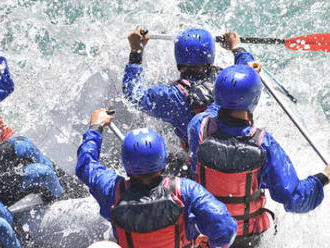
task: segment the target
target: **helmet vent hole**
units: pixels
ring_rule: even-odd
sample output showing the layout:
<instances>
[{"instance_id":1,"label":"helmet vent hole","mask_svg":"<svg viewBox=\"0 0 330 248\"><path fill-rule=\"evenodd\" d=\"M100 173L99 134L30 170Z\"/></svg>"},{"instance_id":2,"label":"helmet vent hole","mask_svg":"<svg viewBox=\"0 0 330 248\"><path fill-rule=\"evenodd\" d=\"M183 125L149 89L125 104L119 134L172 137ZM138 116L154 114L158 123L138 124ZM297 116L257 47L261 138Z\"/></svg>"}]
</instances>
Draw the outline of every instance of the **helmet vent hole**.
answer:
<instances>
[{"instance_id":1,"label":"helmet vent hole","mask_svg":"<svg viewBox=\"0 0 330 248\"><path fill-rule=\"evenodd\" d=\"M147 141L145 141L145 145L150 147L151 149L152 147L152 143Z\"/></svg>"}]
</instances>

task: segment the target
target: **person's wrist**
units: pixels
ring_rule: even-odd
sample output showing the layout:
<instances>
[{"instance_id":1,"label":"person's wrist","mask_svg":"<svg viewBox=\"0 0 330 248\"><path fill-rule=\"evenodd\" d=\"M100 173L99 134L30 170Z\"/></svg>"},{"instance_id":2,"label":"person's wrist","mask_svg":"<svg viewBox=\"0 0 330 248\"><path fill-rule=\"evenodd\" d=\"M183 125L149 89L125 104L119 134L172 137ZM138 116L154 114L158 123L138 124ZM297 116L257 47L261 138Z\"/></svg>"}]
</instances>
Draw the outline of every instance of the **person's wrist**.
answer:
<instances>
[{"instance_id":1,"label":"person's wrist","mask_svg":"<svg viewBox=\"0 0 330 248\"><path fill-rule=\"evenodd\" d=\"M91 130L98 131L101 135L103 131L103 125L99 124L100 123L96 123L92 124L91 122L89 129Z\"/></svg>"},{"instance_id":2,"label":"person's wrist","mask_svg":"<svg viewBox=\"0 0 330 248\"><path fill-rule=\"evenodd\" d=\"M327 183L329 183L330 181L330 174L327 173L323 171L322 173L327 177L328 181Z\"/></svg>"},{"instance_id":3,"label":"person's wrist","mask_svg":"<svg viewBox=\"0 0 330 248\"><path fill-rule=\"evenodd\" d=\"M322 184L324 186L328 184L329 184L330 180L330 175L326 175L328 174L324 172L321 172L313 176L317 177Z\"/></svg>"},{"instance_id":4,"label":"person's wrist","mask_svg":"<svg viewBox=\"0 0 330 248\"><path fill-rule=\"evenodd\" d=\"M143 49L142 51L137 51L131 50L129 57L129 64L142 64Z\"/></svg>"},{"instance_id":5,"label":"person's wrist","mask_svg":"<svg viewBox=\"0 0 330 248\"><path fill-rule=\"evenodd\" d=\"M231 50L233 53L235 55L242 52L246 52L245 48L241 47L240 45L239 47L237 47Z\"/></svg>"}]
</instances>

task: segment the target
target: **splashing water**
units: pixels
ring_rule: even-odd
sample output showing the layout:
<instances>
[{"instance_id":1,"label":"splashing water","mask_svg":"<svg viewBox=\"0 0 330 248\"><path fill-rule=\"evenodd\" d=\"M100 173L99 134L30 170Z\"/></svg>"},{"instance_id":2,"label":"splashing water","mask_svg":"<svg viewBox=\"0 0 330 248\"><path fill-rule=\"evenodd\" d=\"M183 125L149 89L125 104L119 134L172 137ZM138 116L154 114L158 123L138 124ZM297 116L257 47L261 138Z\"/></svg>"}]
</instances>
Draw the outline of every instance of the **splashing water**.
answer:
<instances>
[{"instance_id":1,"label":"splashing water","mask_svg":"<svg viewBox=\"0 0 330 248\"><path fill-rule=\"evenodd\" d=\"M330 2L321 0L311 1L258 0L254 1L176 0L161 1L81 0L2 0L0 7L0 54L7 57L11 73L16 85L14 93L1 103L1 115L17 133L28 136L43 151L62 168L73 173L76 161L76 150L81 141L81 135L87 129L89 116L94 109L114 103L117 111L115 122L124 133L133 128L148 126L155 129L165 136L168 145L173 151L177 141L173 136L173 130L167 125L136 111L122 99L121 84L124 67L128 60L129 48L126 36L139 24L147 27L151 32L175 34L186 27L202 27L216 35L233 30L244 36L287 38L305 34L326 32L330 22ZM301 120L322 152L329 158L330 140L328 135L330 114L329 53L292 51L280 45L244 45L249 50L298 100ZM330 213L326 207L330 205L329 188L325 188L325 198L320 207L308 214L300 215L285 212L282 205L274 202L268 197L267 207L272 209L278 217L278 235L267 232L260 247L325 247L328 239ZM257 126L264 127L273 134L292 159L300 179L317 173L325 167L320 160L272 98L265 91L256 112ZM144 55L144 65L148 82L165 83L178 77L173 52L172 44L168 41L156 41L150 40ZM120 144L113 134L106 132L101 156L107 165L121 172L120 159ZM222 66L230 65L234 59L231 53L217 47L216 64ZM67 211L53 211L53 219L71 212ZM81 212L80 218L88 216ZM288 105L295 111L295 107Z\"/></svg>"}]
</instances>

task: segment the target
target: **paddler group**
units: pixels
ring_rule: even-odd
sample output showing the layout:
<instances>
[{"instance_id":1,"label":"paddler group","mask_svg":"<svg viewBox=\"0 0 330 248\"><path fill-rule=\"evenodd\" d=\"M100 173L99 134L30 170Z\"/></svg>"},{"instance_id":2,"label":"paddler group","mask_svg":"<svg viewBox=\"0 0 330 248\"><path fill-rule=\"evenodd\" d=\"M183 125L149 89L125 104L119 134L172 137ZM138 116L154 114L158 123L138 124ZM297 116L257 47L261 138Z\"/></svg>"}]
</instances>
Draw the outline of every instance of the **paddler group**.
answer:
<instances>
[{"instance_id":1,"label":"paddler group","mask_svg":"<svg viewBox=\"0 0 330 248\"><path fill-rule=\"evenodd\" d=\"M168 156L165 141L157 132L147 127L131 130L124 138L121 150L122 163L127 175L120 175L100 162L99 157L102 144L102 132L115 118L114 113L102 108L95 110L90 117L90 125L77 152L76 176L89 187L90 193L98 202L101 215L111 222L117 244L99 242L94 247L164 248L171 247L256 247L266 231L276 224L273 211L265 208L266 198L264 190L268 189L272 200L282 204L287 212L306 213L320 205L324 197L323 187L330 181L330 165L321 172L302 180L298 178L294 167L288 156L271 134L254 125L253 112L257 106L263 88L260 76L261 64L255 61L254 57L242 47L238 33L224 33L222 47L233 52L235 64L224 69L214 65L215 55L215 45L213 37L207 30L194 28L183 30L174 42L174 51L180 78L173 82L155 85L146 83L142 64L143 52L151 36L139 27L128 36L130 47L129 61L125 68L122 87L124 97L141 111L172 125L186 155L189 171L185 178L167 174ZM6 248L22 247L16 234L20 229L8 207L32 192L40 194L46 203L67 197L80 197L82 184L69 184L76 179L59 169L26 137L18 136L0 119L0 245ZM1 102L15 89L5 57L0 57L1 72L0 93ZM171 168L184 166L175 160L170 163Z\"/></svg>"}]
</instances>

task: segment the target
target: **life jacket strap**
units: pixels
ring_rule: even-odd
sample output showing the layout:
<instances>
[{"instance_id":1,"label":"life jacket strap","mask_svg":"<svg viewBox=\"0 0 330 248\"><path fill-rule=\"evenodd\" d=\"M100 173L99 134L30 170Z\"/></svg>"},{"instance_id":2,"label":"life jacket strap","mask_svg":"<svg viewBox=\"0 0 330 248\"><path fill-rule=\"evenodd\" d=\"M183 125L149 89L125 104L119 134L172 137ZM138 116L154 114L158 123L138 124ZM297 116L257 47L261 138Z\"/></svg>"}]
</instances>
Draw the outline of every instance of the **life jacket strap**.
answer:
<instances>
[{"instance_id":1,"label":"life jacket strap","mask_svg":"<svg viewBox=\"0 0 330 248\"><path fill-rule=\"evenodd\" d=\"M257 199L261 196L262 192L262 190L258 190L253 194L248 197L247 196L241 197L228 197L216 196L216 198L220 201L224 203L232 204L233 203L243 203L247 201L253 201Z\"/></svg>"},{"instance_id":2,"label":"life jacket strap","mask_svg":"<svg viewBox=\"0 0 330 248\"><path fill-rule=\"evenodd\" d=\"M131 232L129 232L125 231L126 238L127 242L129 248L134 248L133 242L131 234Z\"/></svg>"}]
</instances>

